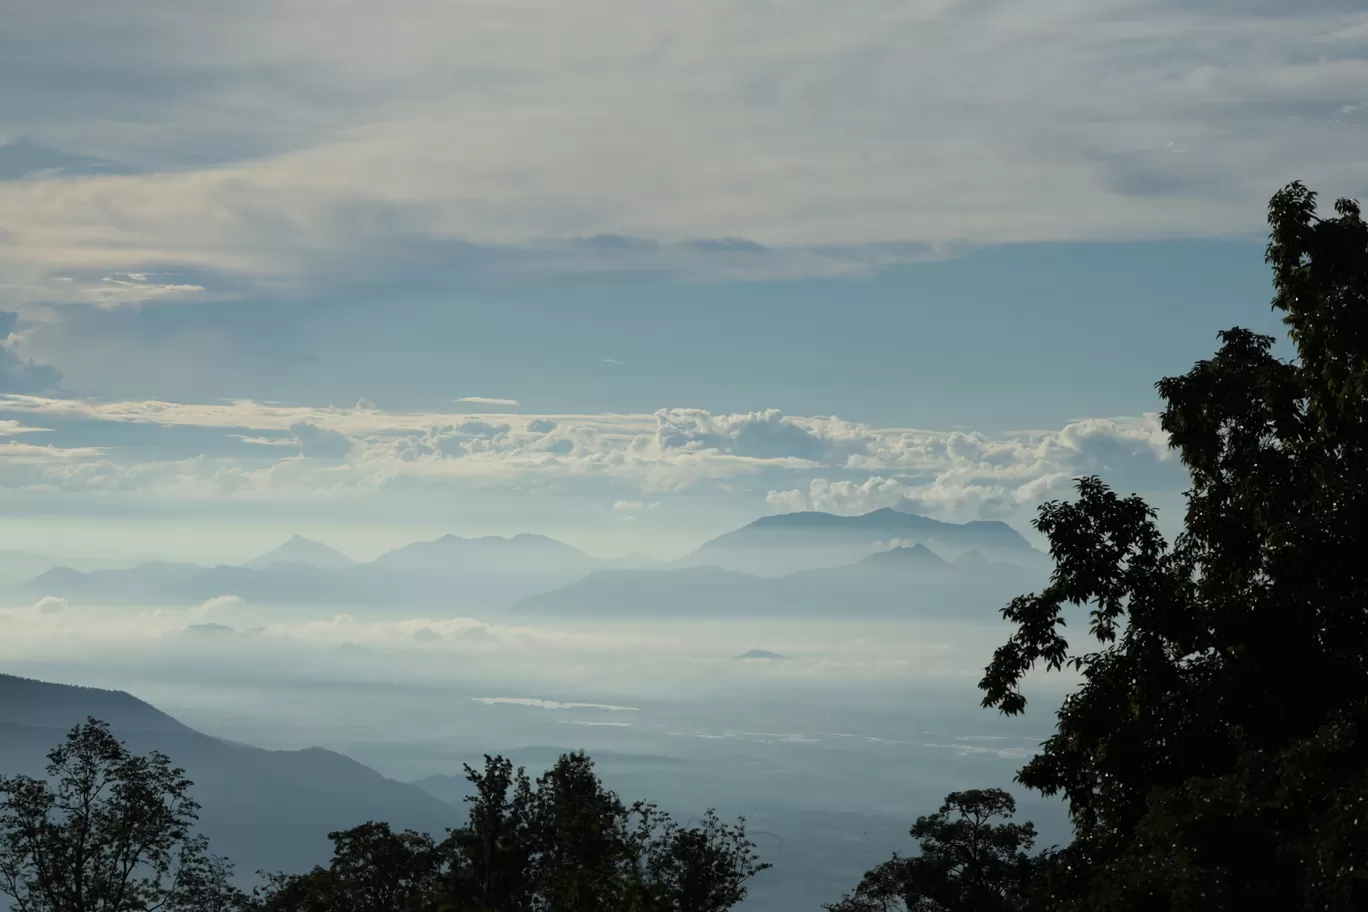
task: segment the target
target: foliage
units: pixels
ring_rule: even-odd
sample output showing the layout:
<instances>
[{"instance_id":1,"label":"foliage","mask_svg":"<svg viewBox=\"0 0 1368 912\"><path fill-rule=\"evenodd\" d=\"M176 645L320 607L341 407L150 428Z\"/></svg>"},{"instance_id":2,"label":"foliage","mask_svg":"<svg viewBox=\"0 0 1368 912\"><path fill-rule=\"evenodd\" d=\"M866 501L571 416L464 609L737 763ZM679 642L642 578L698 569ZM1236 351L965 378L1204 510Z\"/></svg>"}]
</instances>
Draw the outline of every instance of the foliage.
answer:
<instances>
[{"instance_id":1,"label":"foliage","mask_svg":"<svg viewBox=\"0 0 1368 912\"><path fill-rule=\"evenodd\" d=\"M330 912L334 910L393 910L403 912L434 908L441 890L444 855L431 836L410 831L396 833L385 823L370 822L351 829L327 834L334 845L334 856L328 868L320 867L301 875L277 874L268 876L266 885L256 890L257 912Z\"/></svg>"},{"instance_id":2,"label":"foliage","mask_svg":"<svg viewBox=\"0 0 1368 912\"><path fill-rule=\"evenodd\" d=\"M1317 217L1315 193L1293 183L1272 198L1267 259L1295 358L1274 357L1274 339L1237 328L1224 333L1216 356L1156 385L1166 404L1160 421L1192 477L1183 531L1170 547L1158 531L1153 512L1138 496L1121 498L1095 478L1079 480L1077 502L1044 505L1035 526L1048 538L1056 569L1044 591L1015 599L1002 613L1018 628L984 673L984 704L1014 715L1025 709L1020 680L1035 665L1079 670L1083 682L1058 711L1057 731L1017 776L1024 785L1068 800L1076 841L1052 861L1047 879L1052 906L1065 910L1368 909L1368 751L1363 737L1368 718L1368 573L1364 521L1368 513L1368 229L1355 202L1340 200L1334 217ZM1079 652L1065 639L1063 610L1088 605L1096 651Z\"/></svg>"},{"instance_id":3,"label":"foliage","mask_svg":"<svg viewBox=\"0 0 1368 912\"><path fill-rule=\"evenodd\" d=\"M1027 908L1028 895L1041 857L1030 855L1036 836L1033 824L1009 822L1016 810L1013 797L999 788L950 793L937 813L918 818L910 833L920 846L920 854L911 858L897 855L867 873L853 894L823 907L831 912L1012 912Z\"/></svg>"},{"instance_id":4,"label":"foliage","mask_svg":"<svg viewBox=\"0 0 1368 912\"><path fill-rule=\"evenodd\" d=\"M475 787L466 826L451 831L440 844L426 834L391 832L385 824L372 823L330 836L336 848L331 865L302 875L276 875L256 898L263 912L597 912L722 912L744 899L746 881L767 866L759 863L742 821L728 826L709 811L698 826L683 828L650 804L625 805L601 784L586 754L565 755L535 782L504 758L487 756L483 772L467 767L467 777Z\"/></svg>"},{"instance_id":5,"label":"foliage","mask_svg":"<svg viewBox=\"0 0 1368 912\"><path fill-rule=\"evenodd\" d=\"M14 912L226 912L242 909L246 898L231 883L231 865L208 853L207 840L190 832L199 808L189 794L190 782L163 754L134 755L113 736L106 724L93 719L72 729L65 741L49 752L46 781L25 776L0 777L0 892L12 899Z\"/></svg>"}]
</instances>

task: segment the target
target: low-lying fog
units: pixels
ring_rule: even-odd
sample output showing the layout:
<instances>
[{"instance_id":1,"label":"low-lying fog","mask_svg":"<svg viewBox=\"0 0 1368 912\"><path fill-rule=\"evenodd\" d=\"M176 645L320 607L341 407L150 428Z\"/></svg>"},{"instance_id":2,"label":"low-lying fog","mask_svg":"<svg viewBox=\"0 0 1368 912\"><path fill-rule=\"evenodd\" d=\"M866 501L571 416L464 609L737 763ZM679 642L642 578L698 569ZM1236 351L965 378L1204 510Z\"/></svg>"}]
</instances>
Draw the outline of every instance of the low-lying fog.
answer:
<instances>
[{"instance_id":1,"label":"low-lying fog","mask_svg":"<svg viewBox=\"0 0 1368 912\"><path fill-rule=\"evenodd\" d=\"M757 878L747 910L816 909L856 883L861 873L896 850L913 849L906 832L916 815L934 810L948 790L1004 785L1049 731L1068 676L1037 678L1026 718L1009 720L979 706L976 682L1009 628L991 615L971 621L864 619L538 620L492 611L485 617L408 617L306 608L263 608L226 596L188 608L75 607L56 597L0 610L0 662L12 673L68 683L125 689L206 733L274 749L320 746L339 750L397 780L430 779L429 790L459 804L461 766L485 753L505 753L539 773L562 750L584 748L597 758L605 781L626 799L652 799L684 818L710 807L747 817L764 856L777 867ZM1057 805L1013 787L1025 817L1036 820L1046 845L1064 837L1063 815Z\"/></svg>"}]
</instances>

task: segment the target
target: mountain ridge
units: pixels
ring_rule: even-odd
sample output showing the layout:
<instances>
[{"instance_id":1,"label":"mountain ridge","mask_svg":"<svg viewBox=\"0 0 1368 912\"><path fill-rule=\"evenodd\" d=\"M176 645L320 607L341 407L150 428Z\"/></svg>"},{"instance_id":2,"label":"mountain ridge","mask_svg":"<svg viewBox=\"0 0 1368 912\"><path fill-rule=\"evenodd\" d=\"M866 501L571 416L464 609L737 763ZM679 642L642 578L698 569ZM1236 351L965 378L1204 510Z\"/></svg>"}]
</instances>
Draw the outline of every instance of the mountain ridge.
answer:
<instances>
[{"instance_id":1,"label":"mountain ridge","mask_svg":"<svg viewBox=\"0 0 1368 912\"><path fill-rule=\"evenodd\" d=\"M195 604L229 594L260 605L327 605L383 609L436 603L448 608L505 607L583 581L622 588L627 577L601 576L604 571L645 574L700 567L705 575L675 577L691 587L703 582L716 588L727 578L739 588L732 600L747 592L760 593L752 577L775 578L817 570L837 570L873 558L863 569L843 569L850 582L861 583L860 572L881 572L896 564L919 563L939 574L958 572L948 564L976 553L993 576L1010 577L1015 570L993 565L984 554L1039 565L1046 557L1009 526L998 521L951 523L884 507L855 517L812 511L766 516L710 540L682 559L663 563L638 555L601 560L554 538L534 533L467 538L451 534L394 549L362 564L331 548L298 535L244 565L202 566L167 562L147 562L125 570L81 570L55 566L17 588L36 598L52 596L85 602ZM722 571L744 575L724 578Z\"/></svg>"},{"instance_id":2,"label":"mountain ridge","mask_svg":"<svg viewBox=\"0 0 1368 912\"><path fill-rule=\"evenodd\" d=\"M326 832L351 827L372 819L385 819L397 827L437 832L454 821L452 810L416 786L395 781L343 754L321 748L274 751L231 742L195 730L125 691L81 687L0 673L0 774L43 775L46 753L88 717L100 718L135 753L162 751L194 782L192 794L201 805L199 829L210 837L214 850L232 859L243 873L258 870L305 870L331 856Z\"/></svg>"},{"instance_id":3,"label":"mountain ridge","mask_svg":"<svg viewBox=\"0 0 1368 912\"><path fill-rule=\"evenodd\" d=\"M649 570L599 569L561 588L529 596L512 605L512 611L547 616L578 614L654 616L868 616L939 617L950 615L993 620L1004 601L1022 592L1034 582L1031 570L1007 563L969 560L951 563L922 544L879 551L847 564L801 570L773 577L716 565L694 564Z\"/></svg>"},{"instance_id":4,"label":"mountain ridge","mask_svg":"<svg viewBox=\"0 0 1368 912\"><path fill-rule=\"evenodd\" d=\"M929 532L955 540L986 539L997 545L1034 551L1029 542L1007 523L996 520L975 520L964 523L954 523L938 520L919 514L886 507L856 515L845 515L819 511L798 511L761 517L742 527L705 542L698 550L725 544L732 545L738 541L746 542L774 529L839 530L843 533Z\"/></svg>"}]
</instances>

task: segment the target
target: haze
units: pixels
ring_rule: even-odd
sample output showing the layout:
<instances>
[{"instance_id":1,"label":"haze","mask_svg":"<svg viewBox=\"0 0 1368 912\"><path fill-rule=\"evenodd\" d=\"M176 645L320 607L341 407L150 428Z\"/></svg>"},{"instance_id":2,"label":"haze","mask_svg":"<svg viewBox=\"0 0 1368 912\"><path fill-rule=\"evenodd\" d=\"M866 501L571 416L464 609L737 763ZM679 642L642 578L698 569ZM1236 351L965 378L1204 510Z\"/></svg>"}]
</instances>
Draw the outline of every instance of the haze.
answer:
<instances>
[{"instance_id":1,"label":"haze","mask_svg":"<svg viewBox=\"0 0 1368 912\"><path fill-rule=\"evenodd\" d=\"M1046 583L1053 565L1031 518L1089 474L1153 504L1166 533L1179 528L1188 476L1160 427L1154 382L1209 356L1219 329L1271 330L1263 212L1270 192L1295 177L1348 197L1368 191L1368 15L1355 3L1030 2L665 3L237 2L19 0L6 4L0 51L0 675L124 691L204 735L268 749L329 748L390 779L354 810L435 828L462 815L462 764L502 752L540 773L560 752L586 748L611 788L693 819L708 808L746 816L770 871L755 880L744 912L817 910L907 841L909 823L955 788L1004 786L1047 736L1074 673L1031 676L1032 713L1013 719L980 708L983 669L1010 632L1001 607ZM260 848L247 836L259 818L219 818L242 867L303 867L327 859L325 832ZM0 695L0 723L57 731L81 719L80 698ZM1061 803L1015 790L1047 846L1070 834ZM120 704L128 730L155 747L164 725ZM243 784L211 780L226 809ZM31 764L37 737L0 762Z\"/></svg>"}]
</instances>

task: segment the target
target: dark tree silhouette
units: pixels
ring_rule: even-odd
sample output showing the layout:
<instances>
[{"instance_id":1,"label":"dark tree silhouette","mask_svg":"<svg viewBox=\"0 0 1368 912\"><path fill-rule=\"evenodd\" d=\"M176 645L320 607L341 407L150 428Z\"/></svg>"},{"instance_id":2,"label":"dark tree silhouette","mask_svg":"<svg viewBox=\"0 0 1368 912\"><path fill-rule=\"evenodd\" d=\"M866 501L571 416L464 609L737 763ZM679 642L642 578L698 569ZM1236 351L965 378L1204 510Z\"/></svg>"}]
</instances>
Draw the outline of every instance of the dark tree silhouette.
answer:
<instances>
[{"instance_id":1,"label":"dark tree silhouette","mask_svg":"<svg viewBox=\"0 0 1368 912\"><path fill-rule=\"evenodd\" d=\"M22 776L0 777L0 892L9 897L15 912L227 912L243 908L247 898L231 884L231 865L209 854L206 839L191 833L198 807L188 792L192 784L163 754L134 755L114 737L105 723L93 719L71 730L65 742L48 753L47 780Z\"/></svg>"},{"instance_id":2,"label":"dark tree silhouette","mask_svg":"<svg viewBox=\"0 0 1368 912\"><path fill-rule=\"evenodd\" d=\"M430 835L407 831L396 833L385 823L370 822L351 829L327 834L335 847L331 865L300 875L279 874L268 876L266 884L255 893L260 912L331 912L335 910L365 910L405 912L437 908L445 882L446 854Z\"/></svg>"},{"instance_id":3,"label":"dark tree silhouette","mask_svg":"<svg viewBox=\"0 0 1368 912\"><path fill-rule=\"evenodd\" d=\"M994 657L981 683L985 705L1015 715L1027 704L1017 685L1033 665L1080 670L1084 681L1059 709L1056 733L1018 774L1022 785L1067 798L1076 840L1048 866L1052 908L1102 910L1368 909L1368 902L1368 557L1368 231L1356 202L1339 200L1333 217L1317 216L1315 194L1294 183L1272 197L1267 258L1295 357L1275 358L1273 338L1236 328L1224 333L1216 356L1156 385L1166 403L1161 424L1192 475L1183 530L1170 547L1156 528L1153 511L1137 496L1120 497L1094 477L1079 481L1077 502L1045 504L1035 525L1048 538L1056 569L1046 590L1015 599L1003 612L1017 630ZM1065 640L1063 610L1088 605L1095 649L1080 651Z\"/></svg>"},{"instance_id":4,"label":"dark tree silhouette","mask_svg":"<svg viewBox=\"0 0 1368 912\"><path fill-rule=\"evenodd\" d=\"M909 858L897 855L867 873L852 895L823 907L831 912L1012 912L1025 909L1040 857L1029 854L1036 836L1033 823L1012 824L1016 803L1010 794L997 788L950 793L937 813L918 818L910 834L920 845L920 854Z\"/></svg>"},{"instance_id":5,"label":"dark tree silhouette","mask_svg":"<svg viewBox=\"0 0 1368 912\"><path fill-rule=\"evenodd\" d=\"M422 833L393 834L385 824L371 823L331 836L336 851L331 865L302 875L275 875L255 899L265 912L724 912L746 897L746 881L769 866L759 863L742 821L728 826L709 811L698 826L683 829L651 804L625 805L601 784L585 753L567 754L535 782L503 757L487 757L483 772L466 767L474 789L466 825L453 831L440 843Z\"/></svg>"}]
</instances>

